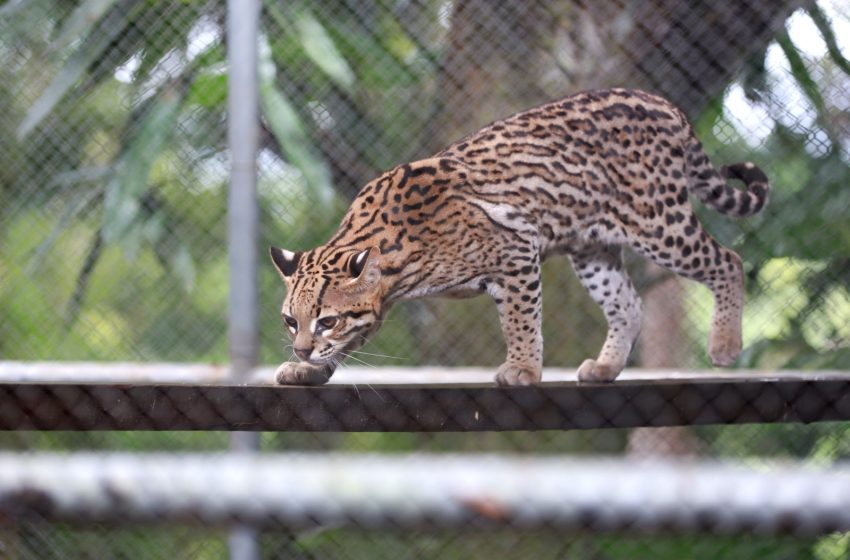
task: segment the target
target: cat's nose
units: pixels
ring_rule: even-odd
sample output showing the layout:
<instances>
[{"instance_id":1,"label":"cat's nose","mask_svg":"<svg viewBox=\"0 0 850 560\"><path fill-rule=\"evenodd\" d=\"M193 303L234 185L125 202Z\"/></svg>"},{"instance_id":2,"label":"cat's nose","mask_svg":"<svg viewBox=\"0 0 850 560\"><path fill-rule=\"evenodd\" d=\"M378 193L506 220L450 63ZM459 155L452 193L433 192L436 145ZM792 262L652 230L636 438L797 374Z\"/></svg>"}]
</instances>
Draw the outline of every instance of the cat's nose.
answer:
<instances>
[{"instance_id":1,"label":"cat's nose","mask_svg":"<svg viewBox=\"0 0 850 560\"><path fill-rule=\"evenodd\" d=\"M294 347L294 351L297 357L303 361L308 361L312 352L312 347Z\"/></svg>"}]
</instances>

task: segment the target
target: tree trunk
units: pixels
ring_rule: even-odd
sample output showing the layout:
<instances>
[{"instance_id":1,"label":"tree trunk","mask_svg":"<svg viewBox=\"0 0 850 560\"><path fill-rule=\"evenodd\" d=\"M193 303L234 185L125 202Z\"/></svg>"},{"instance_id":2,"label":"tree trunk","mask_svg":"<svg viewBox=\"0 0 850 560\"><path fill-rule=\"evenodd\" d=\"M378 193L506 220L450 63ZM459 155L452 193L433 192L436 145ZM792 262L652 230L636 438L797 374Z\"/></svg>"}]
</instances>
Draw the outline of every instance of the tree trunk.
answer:
<instances>
[{"instance_id":1,"label":"tree trunk","mask_svg":"<svg viewBox=\"0 0 850 560\"><path fill-rule=\"evenodd\" d=\"M458 0L453 6L445 56L438 75L434 110L433 129L430 137L428 154L434 152L476 130L488 122L516 111L547 100L546 92L538 85L543 67L540 58L545 46L542 41L553 33L555 20L549 17L542 2L532 2L489 0Z\"/></svg>"},{"instance_id":2,"label":"tree trunk","mask_svg":"<svg viewBox=\"0 0 850 560\"><path fill-rule=\"evenodd\" d=\"M653 369L658 368L686 368L693 365L690 347L693 342L687 335L687 318L684 302L685 291L682 279L649 262L643 269L644 283L651 285L643 294L643 325L638 341L638 362L641 367ZM631 431L628 438L627 453L638 456L669 455L685 456L698 455L702 449L702 443L688 427L662 427L658 428L638 428Z\"/></svg>"}]
</instances>

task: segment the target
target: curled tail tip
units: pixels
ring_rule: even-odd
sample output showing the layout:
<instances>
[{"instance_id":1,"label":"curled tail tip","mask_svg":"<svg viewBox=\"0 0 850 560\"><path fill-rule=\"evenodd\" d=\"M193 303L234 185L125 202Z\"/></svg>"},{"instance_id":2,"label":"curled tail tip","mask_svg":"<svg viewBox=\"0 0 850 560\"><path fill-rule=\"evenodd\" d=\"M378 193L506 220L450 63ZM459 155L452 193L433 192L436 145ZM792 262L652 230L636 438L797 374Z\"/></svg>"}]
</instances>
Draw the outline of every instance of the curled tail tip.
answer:
<instances>
[{"instance_id":1,"label":"curled tail tip","mask_svg":"<svg viewBox=\"0 0 850 560\"><path fill-rule=\"evenodd\" d=\"M722 176L727 179L737 179L742 181L748 186L752 184L762 184L767 186L769 182L768 178L761 168L751 162L741 162L722 167L721 172Z\"/></svg>"},{"instance_id":2,"label":"curled tail tip","mask_svg":"<svg viewBox=\"0 0 850 560\"><path fill-rule=\"evenodd\" d=\"M720 170L721 176L725 179L738 179L746 185L746 193L742 193L738 198L737 208L725 208L738 216L744 217L753 215L761 211L766 204L770 187L768 178L762 169L752 162L742 162L724 166Z\"/></svg>"}]
</instances>

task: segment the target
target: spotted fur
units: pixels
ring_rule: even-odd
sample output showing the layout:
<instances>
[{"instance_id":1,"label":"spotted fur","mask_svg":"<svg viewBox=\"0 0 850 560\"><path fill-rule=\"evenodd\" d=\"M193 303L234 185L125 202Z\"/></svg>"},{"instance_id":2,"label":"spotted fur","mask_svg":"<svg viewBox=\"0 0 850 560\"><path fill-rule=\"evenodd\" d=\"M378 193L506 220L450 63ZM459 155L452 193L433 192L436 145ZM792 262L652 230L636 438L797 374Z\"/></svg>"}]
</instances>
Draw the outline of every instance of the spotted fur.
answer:
<instances>
[{"instance_id":1,"label":"spotted fur","mask_svg":"<svg viewBox=\"0 0 850 560\"><path fill-rule=\"evenodd\" d=\"M621 246L627 246L667 269L708 286L716 297L708 353L715 365L728 366L740 355L743 282L741 258L706 234L689 204L689 192L717 211L736 217L750 216L763 208L769 188L766 175L750 162L714 169L682 112L663 99L641 91L614 89L582 93L498 121L446 148L432 158L400 165L367 184L357 195L334 236L324 245L300 254L272 248L271 257L289 289L282 310L301 363L285 362L277 371L278 383L324 383L347 353L359 347L378 327L391 305L400 300L438 295L464 297L487 292L497 304L508 355L496 375L496 382L508 385L536 383L541 379L542 355L540 262L553 255L568 255L587 291L602 308L610 328L598 358L586 360L577 371L580 381L612 381L623 368L640 328L640 301L622 265ZM735 190L725 180L739 179L747 188Z\"/></svg>"}]
</instances>

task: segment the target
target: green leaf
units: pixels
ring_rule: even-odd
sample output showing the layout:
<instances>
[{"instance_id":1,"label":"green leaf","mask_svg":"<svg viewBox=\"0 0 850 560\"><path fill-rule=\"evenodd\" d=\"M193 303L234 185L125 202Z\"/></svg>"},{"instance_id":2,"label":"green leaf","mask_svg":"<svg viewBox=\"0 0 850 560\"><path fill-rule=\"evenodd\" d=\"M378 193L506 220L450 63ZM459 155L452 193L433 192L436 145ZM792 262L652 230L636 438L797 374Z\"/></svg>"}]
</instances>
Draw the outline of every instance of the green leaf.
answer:
<instances>
[{"instance_id":1,"label":"green leaf","mask_svg":"<svg viewBox=\"0 0 850 560\"><path fill-rule=\"evenodd\" d=\"M298 114L284 94L275 88L274 79L274 66L271 60L270 49L266 43L260 50L260 83L259 90L261 109L282 151L289 162L301 171L311 192L324 204L329 204L333 197L333 191L330 172L322 158L314 154L311 140Z\"/></svg>"},{"instance_id":2,"label":"green leaf","mask_svg":"<svg viewBox=\"0 0 850 560\"><path fill-rule=\"evenodd\" d=\"M226 74L216 73L206 73L198 76L193 82L190 88L186 103L189 105L199 105L205 108L211 109L216 108L223 108L227 98L227 94L228 78Z\"/></svg>"},{"instance_id":3,"label":"green leaf","mask_svg":"<svg viewBox=\"0 0 850 560\"><path fill-rule=\"evenodd\" d=\"M96 187L92 187L73 198L65 208L51 232L39 245L33 254L26 268L28 274L35 274L43 264L56 241L73 226L75 222L79 217L100 194L102 190Z\"/></svg>"},{"instance_id":4,"label":"green leaf","mask_svg":"<svg viewBox=\"0 0 850 560\"><path fill-rule=\"evenodd\" d=\"M303 9L292 15L286 14L275 4L271 2L266 2L266 11L282 33L293 37L301 51L326 75L337 85L345 90L350 90L354 84L356 79L355 74L337 46L333 38L328 32L325 27L309 10Z\"/></svg>"},{"instance_id":5,"label":"green leaf","mask_svg":"<svg viewBox=\"0 0 850 560\"><path fill-rule=\"evenodd\" d=\"M137 74L141 76L150 76L156 67L173 51L185 50L188 35L194 23L203 14L204 4L199 2L145 2L145 10L137 15L132 23L137 26L141 26L144 30L142 43L138 52L140 56Z\"/></svg>"},{"instance_id":6,"label":"green leaf","mask_svg":"<svg viewBox=\"0 0 850 560\"><path fill-rule=\"evenodd\" d=\"M763 93L768 91L768 73L766 65L767 48L760 50L748 59L742 72L742 76L740 81L747 99L751 101L757 101L761 99Z\"/></svg>"},{"instance_id":7,"label":"green leaf","mask_svg":"<svg viewBox=\"0 0 850 560\"><path fill-rule=\"evenodd\" d=\"M826 44L829 53L838 67L842 69L850 77L850 62L843 56L833 29L827 17L817 4L813 4L806 9L809 15L815 24L822 36Z\"/></svg>"},{"instance_id":8,"label":"green leaf","mask_svg":"<svg viewBox=\"0 0 850 560\"><path fill-rule=\"evenodd\" d=\"M812 77L803 59L798 50L786 32L782 32L777 37L777 42L788 60L792 75L817 110L820 111L824 108L824 102L817 83Z\"/></svg>"},{"instance_id":9,"label":"green leaf","mask_svg":"<svg viewBox=\"0 0 850 560\"><path fill-rule=\"evenodd\" d=\"M196 277L195 265L189 250L185 244L181 243L172 257L172 271L180 280L186 292L190 292L195 284L195 275Z\"/></svg>"},{"instance_id":10,"label":"green leaf","mask_svg":"<svg viewBox=\"0 0 850 560\"><path fill-rule=\"evenodd\" d=\"M827 133L834 145L836 136L831 122L828 116L825 103L818 84L809 71L805 61L787 33L783 31L777 37L777 42L788 60L792 76L812 104L816 111L819 123Z\"/></svg>"},{"instance_id":11,"label":"green leaf","mask_svg":"<svg viewBox=\"0 0 850 560\"><path fill-rule=\"evenodd\" d=\"M420 73L423 69L409 66L406 61L400 58L394 47L397 43L384 35L383 30L378 32L357 19L349 21L333 20L326 22L326 26L342 50L348 54L354 65L358 83L363 84L370 88L397 87L406 87L416 84L425 76Z\"/></svg>"},{"instance_id":12,"label":"green leaf","mask_svg":"<svg viewBox=\"0 0 850 560\"><path fill-rule=\"evenodd\" d=\"M51 48L58 51L69 46L72 42L80 37L85 37L90 33L92 29L108 10L115 4L116 0L86 0L75 8L52 43Z\"/></svg>"},{"instance_id":13,"label":"green leaf","mask_svg":"<svg viewBox=\"0 0 850 560\"><path fill-rule=\"evenodd\" d=\"M0 7L0 17L7 17L15 15L16 12L23 8L27 7L27 4L31 4L36 3L31 0L9 0L6 4Z\"/></svg>"},{"instance_id":14,"label":"green leaf","mask_svg":"<svg viewBox=\"0 0 850 560\"><path fill-rule=\"evenodd\" d=\"M118 164L116 174L107 186L104 204L104 218L103 223L104 241L115 242L128 235L140 209L140 198L146 189L151 167L173 135L183 98L175 87L167 87L157 97L139 125L137 132L130 140Z\"/></svg>"},{"instance_id":15,"label":"green leaf","mask_svg":"<svg viewBox=\"0 0 850 560\"><path fill-rule=\"evenodd\" d=\"M52 80L39 97L30 107L17 130L17 136L19 140L25 137L47 117L55 107L69 91L73 87L85 76L89 68L104 52L111 43L125 28L113 21L111 25L97 26L64 63ZM125 19L130 19L131 13L123 15Z\"/></svg>"},{"instance_id":16,"label":"green leaf","mask_svg":"<svg viewBox=\"0 0 850 560\"><path fill-rule=\"evenodd\" d=\"M355 76L345 59L337 48L333 40L319 21L309 11L305 10L295 15L295 23L305 52L309 58L339 86L345 89L350 89L355 81Z\"/></svg>"}]
</instances>

